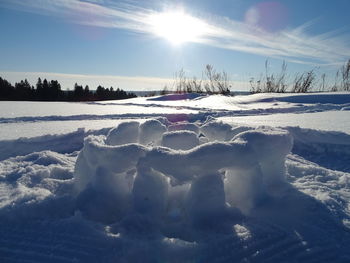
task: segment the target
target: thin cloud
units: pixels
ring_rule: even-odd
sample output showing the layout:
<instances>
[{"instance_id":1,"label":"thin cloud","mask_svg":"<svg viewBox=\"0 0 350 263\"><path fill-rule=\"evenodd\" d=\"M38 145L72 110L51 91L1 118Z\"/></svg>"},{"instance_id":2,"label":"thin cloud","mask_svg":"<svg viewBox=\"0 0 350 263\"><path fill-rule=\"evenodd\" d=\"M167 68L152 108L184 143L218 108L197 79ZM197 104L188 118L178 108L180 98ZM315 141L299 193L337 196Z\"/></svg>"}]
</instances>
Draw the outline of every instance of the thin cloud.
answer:
<instances>
[{"instance_id":1,"label":"thin cloud","mask_svg":"<svg viewBox=\"0 0 350 263\"><path fill-rule=\"evenodd\" d=\"M108 88L112 86L114 88L121 88L125 90L141 91L152 90L159 90L163 89L166 84L170 88L174 79L166 78L151 77L137 76L126 76L104 75L94 75L72 74L59 73L43 72L0 72L0 76L11 82L13 84L20 81L20 80L27 79L31 85L35 85L38 78L52 80L58 80L61 85L63 90L69 89L73 89L75 83L82 85L89 85L90 89L96 89L98 85Z\"/></svg>"},{"instance_id":2,"label":"thin cloud","mask_svg":"<svg viewBox=\"0 0 350 263\"><path fill-rule=\"evenodd\" d=\"M198 43L225 49L284 59L291 62L318 65L338 65L342 63L350 57L350 48L344 35L339 35L338 32L328 32L316 35L308 34L309 28L316 22L312 21L294 29L287 29L277 32L268 32L256 26L227 18L219 17L208 14L203 14L203 16L211 20L198 18L201 22L206 24L206 30L201 37L193 41ZM117 28L150 35L152 34L152 29L149 22L149 17L160 12L155 10L135 5L131 3L117 4L110 1L94 0L79 1L77 0L33 0L29 1L13 0L2 0L0 6L4 7L14 9L46 15L60 17L71 22L85 25L112 28Z\"/></svg>"}]
</instances>

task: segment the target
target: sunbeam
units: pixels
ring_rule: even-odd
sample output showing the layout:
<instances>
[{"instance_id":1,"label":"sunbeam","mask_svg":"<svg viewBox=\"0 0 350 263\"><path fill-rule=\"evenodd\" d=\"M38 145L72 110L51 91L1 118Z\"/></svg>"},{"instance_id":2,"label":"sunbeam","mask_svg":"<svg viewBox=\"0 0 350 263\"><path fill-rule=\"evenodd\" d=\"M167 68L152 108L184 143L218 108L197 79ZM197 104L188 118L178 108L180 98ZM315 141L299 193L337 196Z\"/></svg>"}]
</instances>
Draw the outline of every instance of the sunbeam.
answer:
<instances>
[{"instance_id":1,"label":"sunbeam","mask_svg":"<svg viewBox=\"0 0 350 263\"><path fill-rule=\"evenodd\" d=\"M188 42L198 41L198 39L206 33L207 25L200 20L184 13L185 12L179 11L174 12L166 12L162 13L154 14L149 17L149 22L153 33L158 36L167 39L171 43L175 45L179 45Z\"/></svg>"}]
</instances>

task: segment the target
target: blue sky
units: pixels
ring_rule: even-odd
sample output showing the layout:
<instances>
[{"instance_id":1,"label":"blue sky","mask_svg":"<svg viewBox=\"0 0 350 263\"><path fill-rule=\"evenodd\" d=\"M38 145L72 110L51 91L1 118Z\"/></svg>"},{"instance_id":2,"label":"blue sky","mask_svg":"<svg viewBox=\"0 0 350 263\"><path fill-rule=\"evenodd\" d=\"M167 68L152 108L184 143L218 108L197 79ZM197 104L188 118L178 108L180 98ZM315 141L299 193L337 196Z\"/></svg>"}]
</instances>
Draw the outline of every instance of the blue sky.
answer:
<instances>
[{"instance_id":1,"label":"blue sky","mask_svg":"<svg viewBox=\"0 0 350 263\"><path fill-rule=\"evenodd\" d=\"M0 75L13 82L26 78L34 83L38 76L60 80L64 88L71 88L74 82L89 84L91 88L99 84L131 90L144 89L158 89L170 82L175 72L183 68L189 76L201 77L201 73L206 64L211 64L218 70L225 70L233 81L233 89L244 90L243 83L263 72L265 60L269 59L271 72L278 72L283 59L288 63L288 70L292 74L316 67L318 71L331 74L350 57L350 26L348 14L350 7L350 1L346 0L323 1L317 0L252 1L248 0L202 0L166 1L162 0L126 1L94 0L89 1L67 0L0 0L0 28L1 32L0 51ZM173 43L168 34L177 29L168 24L167 16L174 13L183 15L174 19L184 23L179 34L189 29L189 34L199 34L192 39L181 39L181 43Z\"/></svg>"}]
</instances>

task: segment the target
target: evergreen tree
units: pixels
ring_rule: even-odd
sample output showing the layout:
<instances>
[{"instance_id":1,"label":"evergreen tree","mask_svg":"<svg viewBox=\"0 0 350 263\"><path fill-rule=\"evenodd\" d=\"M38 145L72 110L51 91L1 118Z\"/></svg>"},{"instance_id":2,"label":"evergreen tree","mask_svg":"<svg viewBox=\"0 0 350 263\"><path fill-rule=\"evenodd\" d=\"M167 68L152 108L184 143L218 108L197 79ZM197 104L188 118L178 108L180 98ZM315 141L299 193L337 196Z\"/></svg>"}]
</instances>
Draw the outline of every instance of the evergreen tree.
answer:
<instances>
[{"instance_id":1,"label":"evergreen tree","mask_svg":"<svg viewBox=\"0 0 350 263\"><path fill-rule=\"evenodd\" d=\"M82 86L77 84L76 82L74 86L74 91L73 96L75 101L79 101L83 100L84 91Z\"/></svg>"},{"instance_id":2,"label":"evergreen tree","mask_svg":"<svg viewBox=\"0 0 350 263\"><path fill-rule=\"evenodd\" d=\"M11 84L11 83L4 79L3 80L0 76L0 100L8 100L13 99L14 93L14 88Z\"/></svg>"},{"instance_id":3,"label":"evergreen tree","mask_svg":"<svg viewBox=\"0 0 350 263\"><path fill-rule=\"evenodd\" d=\"M20 83L15 83L15 94L14 99L17 100L31 100L33 96L32 95L32 90L31 86L27 80L26 78L24 81L22 79Z\"/></svg>"},{"instance_id":4,"label":"evergreen tree","mask_svg":"<svg viewBox=\"0 0 350 263\"><path fill-rule=\"evenodd\" d=\"M90 86L86 85L83 92L83 96L84 100L87 100L88 101L92 99L91 93L89 89L89 87Z\"/></svg>"},{"instance_id":5,"label":"evergreen tree","mask_svg":"<svg viewBox=\"0 0 350 263\"><path fill-rule=\"evenodd\" d=\"M42 100L48 101L50 98L50 89L49 84L47 80L48 79L44 79L42 84L42 88L41 92L38 92L38 97L41 101Z\"/></svg>"},{"instance_id":6,"label":"evergreen tree","mask_svg":"<svg viewBox=\"0 0 350 263\"><path fill-rule=\"evenodd\" d=\"M63 93L61 89L61 85L59 84L57 80L51 80L49 84L49 99L52 100L56 100L54 101L61 100L63 97Z\"/></svg>"}]
</instances>

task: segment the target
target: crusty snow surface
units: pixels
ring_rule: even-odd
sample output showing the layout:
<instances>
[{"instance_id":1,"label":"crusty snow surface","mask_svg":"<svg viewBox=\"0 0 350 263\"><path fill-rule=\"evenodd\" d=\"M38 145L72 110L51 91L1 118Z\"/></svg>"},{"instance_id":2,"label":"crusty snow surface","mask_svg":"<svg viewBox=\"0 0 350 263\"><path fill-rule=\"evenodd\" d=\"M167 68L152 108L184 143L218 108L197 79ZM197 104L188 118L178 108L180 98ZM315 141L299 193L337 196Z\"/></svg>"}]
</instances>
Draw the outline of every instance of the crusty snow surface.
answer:
<instances>
[{"instance_id":1,"label":"crusty snow surface","mask_svg":"<svg viewBox=\"0 0 350 263\"><path fill-rule=\"evenodd\" d=\"M261 94L237 97L186 95L168 95L159 97L88 103L0 102L0 262L350 262L350 93L323 93L303 95L277 94Z\"/></svg>"}]
</instances>

